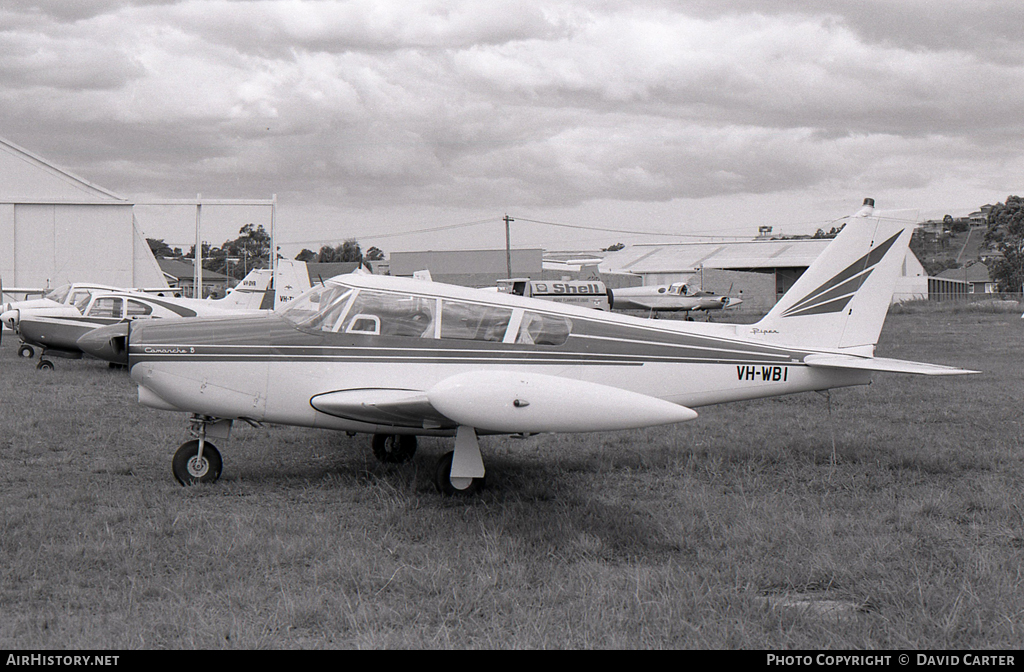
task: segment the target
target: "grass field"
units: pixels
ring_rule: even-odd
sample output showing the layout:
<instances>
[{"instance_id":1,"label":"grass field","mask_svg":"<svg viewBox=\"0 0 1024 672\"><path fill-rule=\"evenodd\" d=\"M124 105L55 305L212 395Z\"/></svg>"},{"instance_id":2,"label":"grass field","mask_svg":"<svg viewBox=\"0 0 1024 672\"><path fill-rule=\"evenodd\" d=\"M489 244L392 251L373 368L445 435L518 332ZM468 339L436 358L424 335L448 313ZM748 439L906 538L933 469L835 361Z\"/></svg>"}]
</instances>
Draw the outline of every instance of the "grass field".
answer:
<instances>
[{"instance_id":1,"label":"grass field","mask_svg":"<svg viewBox=\"0 0 1024 672\"><path fill-rule=\"evenodd\" d=\"M16 356L12 337L0 349L0 502L0 649L40 649L413 647L422 648L739 648L948 649L1019 648L1024 638L1024 497L1022 328L1019 313L920 309L890 315L877 354L979 369L982 375L935 379L879 373L871 386L833 391L830 404L815 394L705 408L696 422L671 427L616 433L483 439L489 488L476 498L442 498L434 492L431 474L448 441L424 439L412 464L385 467L372 459L367 437L285 427L235 427L231 441L219 446L226 462L221 482L184 489L171 477L170 454L186 437L186 416L140 408L128 375L95 361L56 361L57 371L41 372Z\"/></svg>"}]
</instances>

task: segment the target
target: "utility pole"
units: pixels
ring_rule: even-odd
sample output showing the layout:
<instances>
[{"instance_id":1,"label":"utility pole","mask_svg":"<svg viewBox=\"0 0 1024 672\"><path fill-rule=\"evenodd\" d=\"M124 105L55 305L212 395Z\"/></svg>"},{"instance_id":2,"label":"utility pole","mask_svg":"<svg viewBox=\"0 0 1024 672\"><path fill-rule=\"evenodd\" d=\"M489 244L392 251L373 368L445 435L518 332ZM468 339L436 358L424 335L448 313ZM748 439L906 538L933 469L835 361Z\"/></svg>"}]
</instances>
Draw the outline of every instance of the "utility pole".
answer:
<instances>
[{"instance_id":1,"label":"utility pole","mask_svg":"<svg viewBox=\"0 0 1024 672\"><path fill-rule=\"evenodd\" d=\"M196 199L196 237L194 257L194 275L193 277L194 287L193 298L202 299L202 284L203 278L202 269L201 214L202 198L200 192Z\"/></svg>"},{"instance_id":2,"label":"utility pole","mask_svg":"<svg viewBox=\"0 0 1024 672\"><path fill-rule=\"evenodd\" d=\"M510 222L515 221L506 214L503 219L504 219L505 224L506 246L507 278L512 278L511 265L511 255L510 232Z\"/></svg>"}]
</instances>

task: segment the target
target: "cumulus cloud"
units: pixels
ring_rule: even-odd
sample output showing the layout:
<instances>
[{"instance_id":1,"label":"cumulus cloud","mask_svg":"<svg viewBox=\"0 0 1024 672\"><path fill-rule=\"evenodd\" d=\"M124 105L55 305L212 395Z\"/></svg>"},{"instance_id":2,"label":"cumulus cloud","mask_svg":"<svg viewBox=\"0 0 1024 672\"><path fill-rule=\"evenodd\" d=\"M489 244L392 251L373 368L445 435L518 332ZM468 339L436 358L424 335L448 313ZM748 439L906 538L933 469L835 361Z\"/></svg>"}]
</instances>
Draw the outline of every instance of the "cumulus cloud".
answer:
<instances>
[{"instance_id":1,"label":"cumulus cloud","mask_svg":"<svg viewBox=\"0 0 1024 672\"><path fill-rule=\"evenodd\" d=\"M0 12L0 133L118 191L251 196L255 187L307 205L337 199L362 206L494 208L496 204L566 207L601 199L653 202L792 192L846 183L858 188L889 184L917 190L961 172L964 161L986 166L1020 140L1024 46L1014 27L1017 2L926 2L922 0L836 0L823 11L800 2L624 0L583 3L548 1L267 0L158 2L95 0L80 3L40 2Z\"/></svg>"}]
</instances>

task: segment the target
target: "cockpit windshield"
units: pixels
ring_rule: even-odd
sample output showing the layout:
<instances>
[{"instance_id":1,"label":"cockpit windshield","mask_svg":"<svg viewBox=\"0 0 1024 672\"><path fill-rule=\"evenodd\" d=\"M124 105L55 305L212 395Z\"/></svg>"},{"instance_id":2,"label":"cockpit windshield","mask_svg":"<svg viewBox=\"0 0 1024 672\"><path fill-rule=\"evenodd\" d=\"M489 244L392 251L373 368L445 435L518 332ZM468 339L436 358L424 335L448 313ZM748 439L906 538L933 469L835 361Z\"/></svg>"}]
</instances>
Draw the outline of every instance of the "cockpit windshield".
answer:
<instances>
[{"instance_id":1,"label":"cockpit windshield","mask_svg":"<svg viewBox=\"0 0 1024 672\"><path fill-rule=\"evenodd\" d=\"M47 291L41 296L43 298L51 300L57 303L64 303L71 288L71 284L65 284Z\"/></svg>"},{"instance_id":2,"label":"cockpit windshield","mask_svg":"<svg viewBox=\"0 0 1024 672\"><path fill-rule=\"evenodd\" d=\"M317 329L333 316L335 321L339 313L343 310L352 291L349 287L330 285L315 287L298 297L280 312L281 316L298 326Z\"/></svg>"}]
</instances>

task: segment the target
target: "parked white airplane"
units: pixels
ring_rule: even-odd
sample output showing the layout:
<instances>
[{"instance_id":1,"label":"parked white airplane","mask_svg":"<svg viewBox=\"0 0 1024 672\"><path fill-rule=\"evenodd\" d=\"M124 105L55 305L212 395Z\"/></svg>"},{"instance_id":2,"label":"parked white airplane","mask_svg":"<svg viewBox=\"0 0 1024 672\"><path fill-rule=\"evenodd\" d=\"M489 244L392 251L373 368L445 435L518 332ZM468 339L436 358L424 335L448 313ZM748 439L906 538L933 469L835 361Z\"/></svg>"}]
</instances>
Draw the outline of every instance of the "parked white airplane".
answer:
<instances>
[{"instance_id":1,"label":"parked white airplane","mask_svg":"<svg viewBox=\"0 0 1024 672\"><path fill-rule=\"evenodd\" d=\"M70 309L83 310L95 293L124 291L137 292L162 290L147 290L125 289L108 285L93 283L71 283L48 289L28 289L24 288L4 289L5 293L30 295L39 294L36 298L0 303L0 327L17 331L17 326L22 310L35 316L75 314ZM27 358L34 357L36 348L22 340L19 346L18 355ZM6 315L7 319L1 319Z\"/></svg>"},{"instance_id":2,"label":"parked white airplane","mask_svg":"<svg viewBox=\"0 0 1024 672\"><path fill-rule=\"evenodd\" d=\"M749 325L650 320L516 296L411 279L355 274L335 277L294 301L288 309L255 318L134 322L125 334L97 329L79 342L84 350L102 352L110 339L126 339L131 378L139 384L139 402L154 408L191 413L193 439L180 446L172 461L176 478L183 483L209 482L219 478L223 460L208 438L226 438L233 420L287 424L374 434L373 452L384 461L405 461L414 454L417 435L455 436L454 449L437 464L435 484L441 493L473 492L484 484L485 471L477 435L615 430L689 421L697 417L693 407L869 383L874 371L940 375L972 373L958 368L873 357L873 353L914 226L878 217L865 206L762 321Z\"/></svg>"},{"instance_id":3,"label":"parked white airplane","mask_svg":"<svg viewBox=\"0 0 1024 672\"><path fill-rule=\"evenodd\" d=\"M613 290L613 308L617 310L647 310L652 312L669 311L702 311L719 310L741 304L741 299L716 294L701 290L694 290L685 283L680 282L666 285L620 288Z\"/></svg>"},{"instance_id":4,"label":"parked white airplane","mask_svg":"<svg viewBox=\"0 0 1024 672\"><path fill-rule=\"evenodd\" d=\"M270 282L271 270L253 270L222 299L208 300L176 297L171 289L161 292L130 290L94 284L78 283L61 287L41 299L5 304L0 320L5 326L17 332L21 339L19 354L32 358L34 349L41 349L38 369L53 369L53 364L46 355L68 358L81 358L83 353L76 343L82 335L100 327L145 318L165 318L259 314L259 307ZM121 356L122 363L126 363L126 357Z\"/></svg>"}]
</instances>

